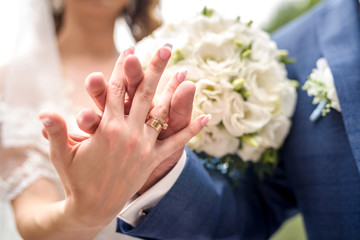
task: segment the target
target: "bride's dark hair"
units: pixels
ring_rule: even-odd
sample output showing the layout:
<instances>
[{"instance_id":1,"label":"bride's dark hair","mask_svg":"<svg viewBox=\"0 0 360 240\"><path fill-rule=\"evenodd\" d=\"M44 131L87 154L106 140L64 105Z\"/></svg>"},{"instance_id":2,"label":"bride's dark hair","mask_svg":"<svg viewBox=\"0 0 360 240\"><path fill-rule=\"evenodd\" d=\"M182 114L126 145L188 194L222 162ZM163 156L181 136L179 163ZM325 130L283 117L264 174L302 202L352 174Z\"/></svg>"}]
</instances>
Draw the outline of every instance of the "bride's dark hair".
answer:
<instances>
[{"instance_id":1,"label":"bride's dark hair","mask_svg":"<svg viewBox=\"0 0 360 240\"><path fill-rule=\"evenodd\" d=\"M128 7L120 14L124 16L126 22L130 28L133 36L136 41L139 41L153 32L157 28L161 25L161 20L157 17L156 12L159 0L132 0ZM53 15L55 23L56 31L57 33L60 29L62 24L63 15L63 11L53 11Z\"/></svg>"}]
</instances>

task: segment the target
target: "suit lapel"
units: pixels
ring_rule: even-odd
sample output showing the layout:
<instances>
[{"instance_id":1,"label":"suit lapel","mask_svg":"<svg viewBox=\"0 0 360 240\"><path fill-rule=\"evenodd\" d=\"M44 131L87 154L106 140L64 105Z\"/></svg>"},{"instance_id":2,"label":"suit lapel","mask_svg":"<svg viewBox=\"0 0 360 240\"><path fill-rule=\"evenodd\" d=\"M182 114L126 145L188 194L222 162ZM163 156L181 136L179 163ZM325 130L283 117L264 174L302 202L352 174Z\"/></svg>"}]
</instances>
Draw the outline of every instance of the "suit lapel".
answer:
<instances>
[{"instance_id":1,"label":"suit lapel","mask_svg":"<svg viewBox=\"0 0 360 240\"><path fill-rule=\"evenodd\" d=\"M317 24L317 31L321 50L327 60L332 71L342 111L342 115L348 137L356 164L360 173L360 35L359 12L358 0L335 0L328 2L327 7L323 13L318 15Z\"/></svg>"}]
</instances>

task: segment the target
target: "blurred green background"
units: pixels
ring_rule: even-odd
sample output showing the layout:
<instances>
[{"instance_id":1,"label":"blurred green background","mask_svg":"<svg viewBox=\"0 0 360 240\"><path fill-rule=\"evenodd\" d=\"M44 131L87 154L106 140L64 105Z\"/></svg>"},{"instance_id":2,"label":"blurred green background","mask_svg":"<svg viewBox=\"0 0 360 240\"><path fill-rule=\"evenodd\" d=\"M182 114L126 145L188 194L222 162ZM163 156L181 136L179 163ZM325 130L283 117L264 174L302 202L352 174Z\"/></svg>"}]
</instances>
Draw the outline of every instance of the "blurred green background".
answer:
<instances>
[{"instance_id":1,"label":"blurred green background","mask_svg":"<svg viewBox=\"0 0 360 240\"><path fill-rule=\"evenodd\" d=\"M276 30L287 23L303 14L321 1L322 0L285 0L278 8L274 13L270 21L266 23L263 27L264 30L270 33ZM286 221L281 227L270 239L273 240L303 240L307 239L304 227L303 219L300 213L292 218Z\"/></svg>"}]
</instances>

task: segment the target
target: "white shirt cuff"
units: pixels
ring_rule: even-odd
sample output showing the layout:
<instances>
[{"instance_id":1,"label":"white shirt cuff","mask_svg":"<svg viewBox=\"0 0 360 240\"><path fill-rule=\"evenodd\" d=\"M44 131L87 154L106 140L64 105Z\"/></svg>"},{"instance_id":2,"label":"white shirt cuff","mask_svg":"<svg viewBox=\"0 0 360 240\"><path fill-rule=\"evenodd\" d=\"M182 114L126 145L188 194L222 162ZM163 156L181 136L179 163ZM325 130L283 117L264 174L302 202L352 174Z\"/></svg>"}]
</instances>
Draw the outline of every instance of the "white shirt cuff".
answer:
<instances>
[{"instance_id":1,"label":"white shirt cuff","mask_svg":"<svg viewBox=\"0 0 360 240\"><path fill-rule=\"evenodd\" d=\"M168 174L143 194L137 197L137 195L127 203L118 215L119 218L134 227L140 224L145 217L148 213L151 208L155 207L171 188L179 177L185 166L186 160L186 153L184 149L183 154L178 162Z\"/></svg>"}]
</instances>

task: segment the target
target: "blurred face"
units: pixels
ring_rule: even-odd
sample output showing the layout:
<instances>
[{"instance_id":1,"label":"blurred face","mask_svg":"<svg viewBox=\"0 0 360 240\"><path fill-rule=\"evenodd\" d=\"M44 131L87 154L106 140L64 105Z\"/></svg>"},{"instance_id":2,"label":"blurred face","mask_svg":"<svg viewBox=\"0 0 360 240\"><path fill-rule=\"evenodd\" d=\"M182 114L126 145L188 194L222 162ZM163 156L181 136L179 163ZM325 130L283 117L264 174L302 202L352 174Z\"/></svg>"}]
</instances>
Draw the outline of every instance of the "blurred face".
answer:
<instances>
[{"instance_id":1,"label":"blurred face","mask_svg":"<svg viewBox=\"0 0 360 240\"><path fill-rule=\"evenodd\" d=\"M131 0L63 0L63 5L65 9L73 14L82 15L98 18L98 17L103 18L116 18L129 4Z\"/></svg>"}]
</instances>

